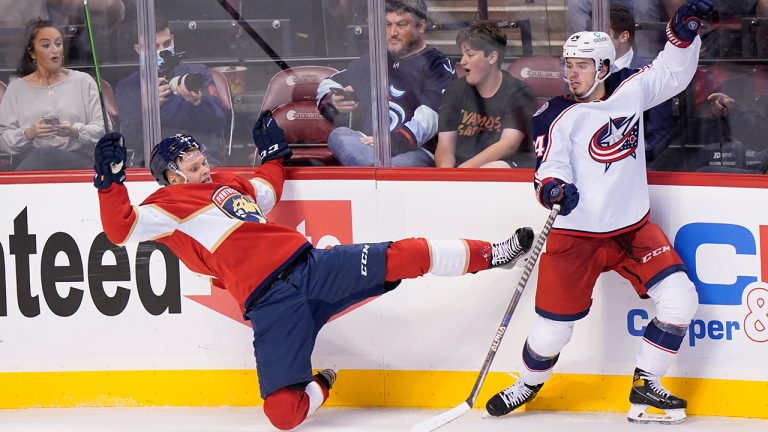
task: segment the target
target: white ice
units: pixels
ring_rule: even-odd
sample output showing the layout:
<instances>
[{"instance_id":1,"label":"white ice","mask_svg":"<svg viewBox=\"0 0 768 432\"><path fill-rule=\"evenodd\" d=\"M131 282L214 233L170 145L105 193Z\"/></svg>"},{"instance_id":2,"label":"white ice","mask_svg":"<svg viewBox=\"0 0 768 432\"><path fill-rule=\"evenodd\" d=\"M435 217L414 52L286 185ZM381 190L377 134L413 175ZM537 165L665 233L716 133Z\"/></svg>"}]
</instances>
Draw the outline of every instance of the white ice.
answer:
<instances>
[{"instance_id":1,"label":"white ice","mask_svg":"<svg viewBox=\"0 0 768 432\"><path fill-rule=\"evenodd\" d=\"M83 408L0 410L0 431L5 432L246 432L278 431L269 424L260 407L234 407L190 408L160 407L156 408ZM484 411L476 409L438 430L438 432L497 432L526 431L547 432L551 431L576 432L622 432L626 431L649 432L675 432L695 431L700 432L744 432L768 430L768 419L754 419L691 416L683 424L672 426L630 424L622 413L586 413L539 411L520 412L501 418L488 418L483 416ZM321 408L306 422L294 430L318 432L353 432L408 431L411 426L443 411L422 409Z\"/></svg>"}]
</instances>

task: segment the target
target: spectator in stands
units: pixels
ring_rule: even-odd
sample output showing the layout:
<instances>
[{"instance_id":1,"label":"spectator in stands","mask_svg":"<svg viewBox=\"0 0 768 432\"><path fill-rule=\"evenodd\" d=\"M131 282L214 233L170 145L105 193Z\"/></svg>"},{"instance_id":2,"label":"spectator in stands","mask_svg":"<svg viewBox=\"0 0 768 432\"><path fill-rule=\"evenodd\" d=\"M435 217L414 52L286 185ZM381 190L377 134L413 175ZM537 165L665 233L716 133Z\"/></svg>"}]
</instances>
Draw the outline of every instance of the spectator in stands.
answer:
<instances>
[{"instance_id":1,"label":"spectator in stands","mask_svg":"<svg viewBox=\"0 0 768 432\"><path fill-rule=\"evenodd\" d=\"M439 137L435 161L437 167L482 168L507 168L517 165L512 157L519 151L530 151L530 120L535 108L534 97L529 86L500 69L505 55L507 36L491 21L480 21L459 32L456 41L462 55L460 63L467 75L450 83L444 93L439 115Z\"/></svg>"},{"instance_id":2,"label":"spectator in stands","mask_svg":"<svg viewBox=\"0 0 768 432\"><path fill-rule=\"evenodd\" d=\"M24 43L23 36L23 31L9 31L15 28L23 29L26 23L31 19L38 18L49 21L58 26L67 26L67 32L63 35L65 48L64 56L69 64L90 64L92 57L85 22L82 0L0 0L0 27L6 30L0 37L0 63L9 66L18 60L16 49ZM101 0L89 2L89 8L93 30L100 36L113 30L125 17L126 8L122 0ZM107 38L97 37L96 42L100 60L104 59L107 52L108 44L99 42Z\"/></svg>"},{"instance_id":3,"label":"spectator in stands","mask_svg":"<svg viewBox=\"0 0 768 432\"><path fill-rule=\"evenodd\" d=\"M611 4L618 3L623 5L630 9L640 22L661 22L665 20L664 16L667 0L611 0ZM592 6L593 0L568 0L567 3L572 31L573 33L581 31L594 30L603 30L595 28L594 24L590 24L592 19ZM650 29L637 32L637 48L639 54L654 59L662 47L662 31ZM678 8L671 9L673 14Z\"/></svg>"},{"instance_id":4,"label":"spectator in stands","mask_svg":"<svg viewBox=\"0 0 768 432\"><path fill-rule=\"evenodd\" d=\"M610 3L610 35L616 51L616 59L614 65L617 69L627 68L634 69L639 69L651 62L635 54L633 48L635 33L635 19L629 7L620 3ZM674 136L674 130L672 126L672 101L668 100L644 113L644 121L646 152L646 162L653 162L658 155L668 148Z\"/></svg>"},{"instance_id":5,"label":"spectator in stands","mask_svg":"<svg viewBox=\"0 0 768 432\"><path fill-rule=\"evenodd\" d=\"M764 65L720 64L711 71L714 91L707 98L710 117L699 119L699 137L713 137L715 141L722 140L719 144L704 146L703 166L728 166L738 169L764 172L768 161L768 145L765 138L768 134L768 70ZM719 152L721 157L713 157L714 152Z\"/></svg>"},{"instance_id":6,"label":"spectator in stands","mask_svg":"<svg viewBox=\"0 0 768 432\"><path fill-rule=\"evenodd\" d=\"M427 46L423 36L427 26L427 10L424 0L386 0L386 13L389 84L390 139L392 154L391 166L434 166L434 156L438 119L438 112L443 91L455 76L450 60L436 48ZM328 147L341 165L369 166L374 164L374 140L371 136L372 130L369 56L365 55L354 61L347 68L322 81L317 90L317 101L320 111L325 117L339 125L348 117L339 114L353 113L350 127L339 127L333 130L328 139Z\"/></svg>"},{"instance_id":7,"label":"spectator in stands","mask_svg":"<svg viewBox=\"0 0 768 432\"><path fill-rule=\"evenodd\" d=\"M87 74L62 67L64 48L61 32L49 21L37 19L29 23L26 33L28 42L24 49L17 72L21 78L11 81L0 105L0 150L17 156L17 170L63 169L87 168L93 165L93 147L105 131L97 85L94 79Z\"/></svg>"},{"instance_id":8,"label":"spectator in stands","mask_svg":"<svg viewBox=\"0 0 768 432\"><path fill-rule=\"evenodd\" d=\"M186 133L194 136L205 143L211 164L217 165L223 161L223 134L226 124L225 114L217 95L211 73L204 64L186 63L181 60L183 53L176 53L174 47L174 38L168 20L162 16L156 16L156 57L159 71L158 88L162 129L162 136L169 136L178 133ZM133 143L135 152L131 166L143 166L142 106L140 88L140 75L138 71L118 82L116 96L121 122L121 127L127 143ZM138 54L141 48L135 43L134 49ZM186 77L177 81L176 77Z\"/></svg>"}]
</instances>

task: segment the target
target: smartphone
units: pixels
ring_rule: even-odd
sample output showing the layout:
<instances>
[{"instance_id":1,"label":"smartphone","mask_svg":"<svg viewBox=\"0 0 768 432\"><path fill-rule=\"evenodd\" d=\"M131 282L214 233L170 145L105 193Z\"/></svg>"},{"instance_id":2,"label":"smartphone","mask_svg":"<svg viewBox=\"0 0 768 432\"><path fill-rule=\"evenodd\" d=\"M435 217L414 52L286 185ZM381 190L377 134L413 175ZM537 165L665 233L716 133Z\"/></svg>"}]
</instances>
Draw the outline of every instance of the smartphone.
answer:
<instances>
[{"instance_id":1,"label":"smartphone","mask_svg":"<svg viewBox=\"0 0 768 432\"><path fill-rule=\"evenodd\" d=\"M347 101L358 102L359 100L355 92L349 92L341 88L335 87L333 87L329 89L333 94L337 96L341 96Z\"/></svg>"},{"instance_id":2,"label":"smartphone","mask_svg":"<svg viewBox=\"0 0 768 432\"><path fill-rule=\"evenodd\" d=\"M42 121L47 124L50 125L56 125L60 123L60 121L59 116L55 115L47 115L42 117Z\"/></svg>"}]
</instances>

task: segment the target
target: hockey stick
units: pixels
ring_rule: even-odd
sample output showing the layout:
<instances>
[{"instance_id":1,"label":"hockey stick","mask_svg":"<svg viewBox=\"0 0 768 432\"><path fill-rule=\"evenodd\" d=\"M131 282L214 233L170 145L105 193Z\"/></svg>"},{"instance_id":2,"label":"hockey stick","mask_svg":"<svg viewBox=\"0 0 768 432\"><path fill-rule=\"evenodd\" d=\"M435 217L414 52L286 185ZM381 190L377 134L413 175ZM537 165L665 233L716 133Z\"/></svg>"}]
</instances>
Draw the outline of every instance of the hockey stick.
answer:
<instances>
[{"instance_id":1,"label":"hockey stick","mask_svg":"<svg viewBox=\"0 0 768 432\"><path fill-rule=\"evenodd\" d=\"M88 0L83 0L83 5L87 29L88 31L90 46L92 53L98 91L103 117L105 133L110 133L109 120L104 99L99 67L98 64L92 29L88 4Z\"/></svg>"},{"instance_id":2,"label":"hockey stick","mask_svg":"<svg viewBox=\"0 0 768 432\"><path fill-rule=\"evenodd\" d=\"M454 420L470 411L474 404L496 354L499 346L529 278L536 263L553 224L560 211L560 205L554 205L536 242L525 266L520 280L496 333L485 360L469 396L465 401L450 410L416 424L411 428L411 432L430 432Z\"/></svg>"}]
</instances>

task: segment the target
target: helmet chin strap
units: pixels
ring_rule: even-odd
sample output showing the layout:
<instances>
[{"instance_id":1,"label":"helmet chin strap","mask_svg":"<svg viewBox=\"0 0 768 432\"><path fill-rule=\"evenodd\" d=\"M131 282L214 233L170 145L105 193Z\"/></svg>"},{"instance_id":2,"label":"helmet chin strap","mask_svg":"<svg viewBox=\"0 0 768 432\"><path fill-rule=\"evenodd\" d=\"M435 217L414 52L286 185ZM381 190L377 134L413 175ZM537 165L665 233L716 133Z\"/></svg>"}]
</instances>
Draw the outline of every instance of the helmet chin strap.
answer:
<instances>
[{"instance_id":1,"label":"helmet chin strap","mask_svg":"<svg viewBox=\"0 0 768 432\"><path fill-rule=\"evenodd\" d=\"M601 82L605 81L610 74L610 72L606 74L603 78L599 78L600 73L605 67L604 65L596 71L594 82L590 89L585 92L581 94L573 93L577 98L582 99L589 97L594 91ZM562 78L570 85L571 81L565 77Z\"/></svg>"},{"instance_id":2,"label":"helmet chin strap","mask_svg":"<svg viewBox=\"0 0 768 432\"><path fill-rule=\"evenodd\" d=\"M174 173L180 176L184 179L184 184L188 183L188 178L181 170L177 169L178 170L174 170Z\"/></svg>"}]
</instances>

